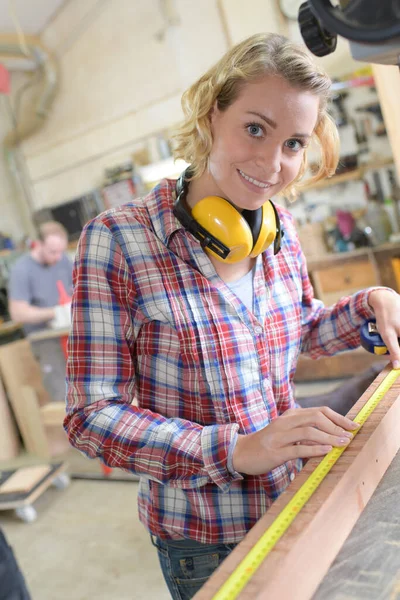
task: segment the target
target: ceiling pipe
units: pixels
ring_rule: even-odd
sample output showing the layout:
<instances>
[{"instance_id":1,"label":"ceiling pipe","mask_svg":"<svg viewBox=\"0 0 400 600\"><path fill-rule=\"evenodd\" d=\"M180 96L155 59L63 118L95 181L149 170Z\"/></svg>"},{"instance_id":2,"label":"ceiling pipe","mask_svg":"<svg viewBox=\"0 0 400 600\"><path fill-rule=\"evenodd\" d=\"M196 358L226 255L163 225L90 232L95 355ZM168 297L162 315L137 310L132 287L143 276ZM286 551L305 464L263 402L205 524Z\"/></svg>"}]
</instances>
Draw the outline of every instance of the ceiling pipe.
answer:
<instances>
[{"instance_id":1,"label":"ceiling pipe","mask_svg":"<svg viewBox=\"0 0 400 600\"><path fill-rule=\"evenodd\" d=\"M24 35L24 47L21 46L19 35L0 34L0 58L23 59L31 58L42 75L42 84L40 92L30 114L23 119L23 123L16 122L14 128L5 137L3 141L7 165L14 178L23 191L25 202L21 202L22 216L26 232L31 235L35 233L35 228L32 220L34 208L29 188L31 184L27 184L25 175L22 171L17 155L18 146L25 140L40 130L48 116L56 95L59 83L59 71L58 64L55 58L37 36ZM26 49L30 55L27 56Z\"/></svg>"}]
</instances>

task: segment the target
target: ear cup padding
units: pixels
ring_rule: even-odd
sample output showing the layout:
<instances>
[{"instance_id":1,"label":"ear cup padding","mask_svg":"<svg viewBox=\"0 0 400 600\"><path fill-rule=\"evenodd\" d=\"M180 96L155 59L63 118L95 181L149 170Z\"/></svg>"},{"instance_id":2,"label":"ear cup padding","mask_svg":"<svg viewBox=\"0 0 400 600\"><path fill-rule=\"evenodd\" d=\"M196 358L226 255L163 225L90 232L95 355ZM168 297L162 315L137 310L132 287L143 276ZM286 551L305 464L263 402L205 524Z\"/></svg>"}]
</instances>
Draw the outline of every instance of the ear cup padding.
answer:
<instances>
[{"instance_id":1,"label":"ear cup padding","mask_svg":"<svg viewBox=\"0 0 400 600\"><path fill-rule=\"evenodd\" d=\"M245 218L226 200L217 196L208 196L196 203L192 210L192 215L197 222L214 236L232 250L223 262L232 263L238 262L249 256L253 248L253 237L251 229ZM211 254L219 258L215 253L207 249Z\"/></svg>"}]
</instances>

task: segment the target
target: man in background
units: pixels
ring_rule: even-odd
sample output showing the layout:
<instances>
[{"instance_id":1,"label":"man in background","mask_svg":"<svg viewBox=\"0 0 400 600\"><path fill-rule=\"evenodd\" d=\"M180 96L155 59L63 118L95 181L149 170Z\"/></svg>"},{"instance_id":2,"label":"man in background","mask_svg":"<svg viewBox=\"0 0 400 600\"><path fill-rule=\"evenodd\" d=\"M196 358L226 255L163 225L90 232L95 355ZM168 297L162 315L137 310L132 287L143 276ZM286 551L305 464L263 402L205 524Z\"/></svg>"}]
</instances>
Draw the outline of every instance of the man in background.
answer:
<instances>
[{"instance_id":1,"label":"man in background","mask_svg":"<svg viewBox=\"0 0 400 600\"><path fill-rule=\"evenodd\" d=\"M8 289L8 310L12 320L22 324L25 335L29 338L31 334L45 333L46 329L60 330L60 335L49 336L44 335L39 339L30 339L32 350L41 367L43 384L54 400L64 399L65 387L65 369L66 365L65 354L66 343L70 321L70 305L69 300L72 293L72 263L66 254L68 243L68 233L61 223L50 221L39 226L39 239L34 242L31 250L16 261L11 270Z\"/></svg>"},{"instance_id":2,"label":"man in background","mask_svg":"<svg viewBox=\"0 0 400 600\"><path fill-rule=\"evenodd\" d=\"M55 221L50 221L41 225L39 229L39 239L35 241L30 252L19 258L11 269L8 292L9 306L9 313L12 320L22 324L26 335L38 330L49 327L69 327L69 307L60 304L60 295L57 282L61 282L68 296L72 295L72 264L66 254L68 239L67 231L61 224Z\"/></svg>"}]
</instances>

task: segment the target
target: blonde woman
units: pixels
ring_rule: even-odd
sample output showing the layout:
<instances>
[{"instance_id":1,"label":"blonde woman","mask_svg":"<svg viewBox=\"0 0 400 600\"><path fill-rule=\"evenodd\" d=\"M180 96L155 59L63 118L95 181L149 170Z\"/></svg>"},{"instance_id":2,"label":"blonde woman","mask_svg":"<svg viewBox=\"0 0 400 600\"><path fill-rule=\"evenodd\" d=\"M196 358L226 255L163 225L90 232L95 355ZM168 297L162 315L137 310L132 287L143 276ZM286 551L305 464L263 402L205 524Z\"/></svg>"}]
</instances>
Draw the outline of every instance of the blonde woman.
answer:
<instances>
[{"instance_id":1,"label":"blonde woman","mask_svg":"<svg viewBox=\"0 0 400 600\"><path fill-rule=\"evenodd\" d=\"M395 365L400 358L397 337L400 333L400 296L385 287L362 291L328 308L315 299L290 213L269 200L281 192L290 193L304 172L308 145L315 139L321 147L321 164L317 179L334 173L339 155L336 127L326 112L331 82L305 51L278 35L262 34L249 38L232 49L183 95L185 120L177 136L176 155L192 165L179 181L164 180L142 201L105 212L91 222L81 236L76 264L72 330L68 371L68 414L65 424L72 445L92 457L100 457L108 466L123 468L140 476L139 515L158 550L163 573L173 599L190 599L302 468L302 459L326 454L334 446L345 446L351 440L354 423L328 407L298 408L293 393L293 377L300 351L317 358L359 346L359 326L374 313Z\"/></svg>"}]
</instances>

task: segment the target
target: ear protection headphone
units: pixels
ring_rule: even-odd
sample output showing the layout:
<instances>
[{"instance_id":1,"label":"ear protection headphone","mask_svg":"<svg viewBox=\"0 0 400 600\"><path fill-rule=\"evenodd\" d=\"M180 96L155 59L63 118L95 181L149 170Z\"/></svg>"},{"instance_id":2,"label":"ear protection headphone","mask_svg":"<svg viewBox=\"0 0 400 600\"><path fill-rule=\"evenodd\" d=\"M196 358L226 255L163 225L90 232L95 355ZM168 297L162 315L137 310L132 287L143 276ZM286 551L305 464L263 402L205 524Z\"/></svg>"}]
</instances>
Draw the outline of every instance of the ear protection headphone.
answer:
<instances>
[{"instance_id":1,"label":"ear protection headphone","mask_svg":"<svg viewBox=\"0 0 400 600\"><path fill-rule=\"evenodd\" d=\"M183 226L199 240L205 251L222 262L233 264L240 261L247 257L255 257L262 253L273 243L275 256L280 250L283 235L277 210L270 199L256 211L244 210L240 212L226 199L216 196L208 196L200 200L191 211L186 201L189 185L187 178L191 176L189 167L179 178L176 184L176 199L173 210L174 214Z\"/></svg>"}]
</instances>

